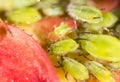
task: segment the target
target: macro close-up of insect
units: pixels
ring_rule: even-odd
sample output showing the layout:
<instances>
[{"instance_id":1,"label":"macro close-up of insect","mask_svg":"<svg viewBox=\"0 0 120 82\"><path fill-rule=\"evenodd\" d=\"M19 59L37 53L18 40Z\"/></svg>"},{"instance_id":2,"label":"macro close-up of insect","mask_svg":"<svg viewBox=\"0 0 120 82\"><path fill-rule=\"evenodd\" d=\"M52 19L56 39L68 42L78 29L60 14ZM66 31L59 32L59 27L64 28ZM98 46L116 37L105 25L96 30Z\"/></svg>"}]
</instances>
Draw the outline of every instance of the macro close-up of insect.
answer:
<instances>
[{"instance_id":1,"label":"macro close-up of insect","mask_svg":"<svg viewBox=\"0 0 120 82\"><path fill-rule=\"evenodd\" d=\"M120 82L120 0L0 0L0 82Z\"/></svg>"}]
</instances>

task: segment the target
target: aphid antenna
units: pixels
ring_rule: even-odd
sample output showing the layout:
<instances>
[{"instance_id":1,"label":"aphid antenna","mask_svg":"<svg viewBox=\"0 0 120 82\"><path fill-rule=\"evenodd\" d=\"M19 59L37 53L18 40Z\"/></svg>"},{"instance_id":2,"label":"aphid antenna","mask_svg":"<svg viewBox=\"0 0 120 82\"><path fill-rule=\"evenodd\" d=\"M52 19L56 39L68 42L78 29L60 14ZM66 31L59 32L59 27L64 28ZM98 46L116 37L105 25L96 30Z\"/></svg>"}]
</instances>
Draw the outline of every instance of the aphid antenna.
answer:
<instances>
[{"instance_id":1,"label":"aphid antenna","mask_svg":"<svg viewBox=\"0 0 120 82\"><path fill-rule=\"evenodd\" d=\"M75 41L83 40L88 40L90 39L83 38L78 36L78 37L73 40L77 40Z\"/></svg>"},{"instance_id":2,"label":"aphid antenna","mask_svg":"<svg viewBox=\"0 0 120 82\"><path fill-rule=\"evenodd\" d=\"M109 32L111 31L107 28L102 28L106 31Z\"/></svg>"},{"instance_id":3,"label":"aphid antenna","mask_svg":"<svg viewBox=\"0 0 120 82\"><path fill-rule=\"evenodd\" d=\"M83 22L85 24L89 24L89 23L85 21L80 21Z\"/></svg>"},{"instance_id":4,"label":"aphid antenna","mask_svg":"<svg viewBox=\"0 0 120 82\"><path fill-rule=\"evenodd\" d=\"M116 29L109 28L110 31L113 32L114 36L116 36L119 40L120 38L120 34L119 33L114 30Z\"/></svg>"},{"instance_id":5,"label":"aphid antenna","mask_svg":"<svg viewBox=\"0 0 120 82\"><path fill-rule=\"evenodd\" d=\"M62 63L64 59L63 56L60 56L60 59L56 62L60 65L54 67L59 68L61 68L65 74L65 69L63 68L63 64Z\"/></svg>"},{"instance_id":6,"label":"aphid antenna","mask_svg":"<svg viewBox=\"0 0 120 82\"><path fill-rule=\"evenodd\" d=\"M92 60L83 54L81 55L87 60L92 61Z\"/></svg>"},{"instance_id":7,"label":"aphid antenna","mask_svg":"<svg viewBox=\"0 0 120 82\"><path fill-rule=\"evenodd\" d=\"M74 19L75 31L77 34L78 36L79 34L79 33L77 25L77 21L75 20Z\"/></svg>"}]
</instances>

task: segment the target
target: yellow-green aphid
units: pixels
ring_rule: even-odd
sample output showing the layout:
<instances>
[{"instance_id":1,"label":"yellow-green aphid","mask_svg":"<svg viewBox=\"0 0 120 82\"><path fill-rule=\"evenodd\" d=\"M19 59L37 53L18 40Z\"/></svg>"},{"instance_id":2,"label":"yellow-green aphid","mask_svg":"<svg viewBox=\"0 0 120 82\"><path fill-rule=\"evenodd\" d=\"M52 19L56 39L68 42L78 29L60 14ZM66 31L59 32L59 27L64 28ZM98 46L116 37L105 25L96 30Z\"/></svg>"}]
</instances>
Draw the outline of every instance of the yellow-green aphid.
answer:
<instances>
[{"instance_id":1,"label":"yellow-green aphid","mask_svg":"<svg viewBox=\"0 0 120 82\"><path fill-rule=\"evenodd\" d=\"M44 9L50 7L51 7L59 2L59 0L40 0L40 2L34 6L36 7L34 8L40 9Z\"/></svg>"},{"instance_id":2,"label":"yellow-green aphid","mask_svg":"<svg viewBox=\"0 0 120 82\"><path fill-rule=\"evenodd\" d=\"M64 8L62 6L56 5L55 6L45 7L47 8L42 8L43 13L48 16L59 16L64 14Z\"/></svg>"},{"instance_id":3,"label":"yellow-green aphid","mask_svg":"<svg viewBox=\"0 0 120 82\"><path fill-rule=\"evenodd\" d=\"M112 77L112 73L105 67L101 64L97 62L93 61L88 61L87 64L86 64L89 71L101 82L115 82L114 78Z\"/></svg>"},{"instance_id":4,"label":"yellow-green aphid","mask_svg":"<svg viewBox=\"0 0 120 82\"><path fill-rule=\"evenodd\" d=\"M35 22L41 19L41 15L36 9L32 8L24 8L20 9L9 12L8 17L9 20L16 24L30 24Z\"/></svg>"},{"instance_id":5,"label":"yellow-green aphid","mask_svg":"<svg viewBox=\"0 0 120 82\"><path fill-rule=\"evenodd\" d=\"M92 23L97 23L102 21L103 19L102 14L100 10L94 7L88 6L74 5L70 4L67 9L69 15L75 19L78 20L85 22Z\"/></svg>"},{"instance_id":6,"label":"yellow-green aphid","mask_svg":"<svg viewBox=\"0 0 120 82\"><path fill-rule=\"evenodd\" d=\"M86 50L89 54L97 58L109 61L115 61L113 62L118 61L120 61L120 40L115 37L109 35L97 34L83 34L85 35L81 35L81 39L82 38L86 40L79 40L80 42L81 47Z\"/></svg>"},{"instance_id":7,"label":"yellow-green aphid","mask_svg":"<svg viewBox=\"0 0 120 82\"><path fill-rule=\"evenodd\" d=\"M13 7L14 1L12 0L0 0L0 12L1 10L6 11L11 10Z\"/></svg>"},{"instance_id":8,"label":"yellow-green aphid","mask_svg":"<svg viewBox=\"0 0 120 82\"><path fill-rule=\"evenodd\" d=\"M64 55L65 54L69 52L72 52L76 50L79 46L79 44L78 44L72 39L66 39L59 41L51 45L52 50L54 54Z\"/></svg>"},{"instance_id":9,"label":"yellow-green aphid","mask_svg":"<svg viewBox=\"0 0 120 82\"><path fill-rule=\"evenodd\" d=\"M21 8L29 6L34 4L40 1L41 0L0 0L0 10L9 11L9 10Z\"/></svg>"},{"instance_id":10,"label":"yellow-green aphid","mask_svg":"<svg viewBox=\"0 0 120 82\"><path fill-rule=\"evenodd\" d=\"M56 35L60 37L64 37L66 35L71 32L71 28L67 25L68 24L62 23L60 26L56 27L54 31Z\"/></svg>"},{"instance_id":11,"label":"yellow-green aphid","mask_svg":"<svg viewBox=\"0 0 120 82\"><path fill-rule=\"evenodd\" d=\"M67 73L71 74L76 80L85 80L89 78L88 71L86 67L84 65L73 59L68 57L63 57L63 62L62 63L63 67Z\"/></svg>"},{"instance_id":12,"label":"yellow-green aphid","mask_svg":"<svg viewBox=\"0 0 120 82\"><path fill-rule=\"evenodd\" d=\"M87 2L87 0L70 0L70 3L74 5L85 5Z\"/></svg>"},{"instance_id":13,"label":"yellow-green aphid","mask_svg":"<svg viewBox=\"0 0 120 82\"><path fill-rule=\"evenodd\" d=\"M13 7L16 8L21 8L29 6L34 4L40 2L40 0L13 0L14 2Z\"/></svg>"},{"instance_id":14,"label":"yellow-green aphid","mask_svg":"<svg viewBox=\"0 0 120 82\"><path fill-rule=\"evenodd\" d=\"M96 31L98 31L105 28L109 28L113 26L117 21L118 20L117 15L116 17L113 13L109 12L108 13L104 13L103 16L103 21L96 23L90 23L92 24L86 23L85 26L86 27L91 30Z\"/></svg>"}]
</instances>

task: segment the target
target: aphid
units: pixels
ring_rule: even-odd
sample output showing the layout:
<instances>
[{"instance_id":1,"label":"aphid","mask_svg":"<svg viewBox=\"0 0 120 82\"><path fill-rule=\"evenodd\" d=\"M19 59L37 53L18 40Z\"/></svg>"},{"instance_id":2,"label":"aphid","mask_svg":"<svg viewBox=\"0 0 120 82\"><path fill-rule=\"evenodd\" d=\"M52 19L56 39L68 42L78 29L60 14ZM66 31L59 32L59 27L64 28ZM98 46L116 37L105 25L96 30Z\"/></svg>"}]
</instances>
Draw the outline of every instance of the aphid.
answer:
<instances>
[{"instance_id":1,"label":"aphid","mask_svg":"<svg viewBox=\"0 0 120 82\"><path fill-rule=\"evenodd\" d=\"M42 18L40 14L36 9L32 8L23 8L21 9L12 11L9 13L8 14L8 18L10 21L16 23L14 24L18 24L22 25L23 24L24 25L33 23L41 19Z\"/></svg>"},{"instance_id":2,"label":"aphid","mask_svg":"<svg viewBox=\"0 0 120 82\"><path fill-rule=\"evenodd\" d=\"M63 39L65 40L61 40L51 45L52 51L54 54L63 55L69 52L75 51L79 46L79 44L78 44L72 39Z\"/></svg>"},{"instance_id":3,"label":"aphid","mask_svg":"<svg viewBox=\"0 0 120 82\"><path fill-rule=\"evenodd\" d=\"M103 20L101 11L99 9L89 6L73 5L72 4L68 5L68 6L67 10L69 15L75 19L78 20L85 22L92 23L97 23ZM99 17L95 19L94 20L95 17Z\"/></svg>"},{"instance_id":4,"label":"aphid","mask_svg":"<svg viewBox=\"0 0 120 82\"><path fill-rule=\"evenodd\" d=\"M82 49L86 50L89 54L96 58L108 61L112 61L117 62L115 61L120 61L120 49L119 51L120 47L120 40L115 37L109 35L97 34L84 34L79 37L83 38L88 40L81 40L80 38L79 42L82 48Z\"/></svg>"},{"instance_id":5,"label":"aphid","mask_svg":"<svg viewBox=\"0 0 120 82\"><path fill-rule=\"evenodd\" d=\"M97 23L93 23L89 24L89 23L83 25L86 27L91 31L95 31L99 32L101 29L108 28L112 27L118 20L118 18L112 13L105 13L101 16L103 16L103 21ZM98 17L93 18L96 19L100 17Z\"/></svg>"},{"instance_id":6,"label":"aphid","mask_svg":"<svg viewBox=\"0 0 120 82\"><path fill-rule=\"evenodd\" d=\"M70 0L70 3L74 5L86 5L87 1L88 0Z\"/></svg>"},{"instance_id":7,"label":"aphid","mask_svg":"<svg viewBox=\"0 0 120 82\"><path fill-rule=\"evenodd\" d=\"M64 70L66 72L71 75L77 80L85 80L89 78L88 70L87 69L84 65L73 59L68 57L62 57L62 59L61 63Z\"/></svg>"},{"instance_id":8,"label":"aphid","mask_svg":"<svg viewBox=\"0 0 120 82\"><path fill-rule=\"evenodd\" d=\"M66 24L62 23L61 25L54 29L55 34L60 37L64 37L66 35L71 32L71 28Z\"/></svg>"},{"instance_id":9,"label":"aphid","mask_svg":"<svg viewBox=\"0 0 120 82\"><path fill-rule=\"evenodd\" d=\"M87 61L86 66L91 73L101 82L115 82L114 78L112 77L112 73L105 67L101 64L97 62L93 61Z\"/></svg>"},{"instance_id":10,"label":"aphid","mask_svg":"<svg viewBox=\"0 0 120 82\"><path fill-rule=\"evenodd\" d=\"M13 0L12 6L14 7L12 8L22 8L36 4L40 2L40 0L21 0L23 1L19 0ZM10 0L11 1L7 3L9 3L12 1Z\"/></svg>"},{"instance_id":11,"label":"aphid","mask_svg":"<svg viewBox=\"0 0 120 82\"><path fill-rule=\"evenodd\" d=\"M64 14L64 8L61 6L57 6L59 5L52 7L47 7L42 9L43 13L48 16L60 16Z\"/></svg>"}]
</instances>

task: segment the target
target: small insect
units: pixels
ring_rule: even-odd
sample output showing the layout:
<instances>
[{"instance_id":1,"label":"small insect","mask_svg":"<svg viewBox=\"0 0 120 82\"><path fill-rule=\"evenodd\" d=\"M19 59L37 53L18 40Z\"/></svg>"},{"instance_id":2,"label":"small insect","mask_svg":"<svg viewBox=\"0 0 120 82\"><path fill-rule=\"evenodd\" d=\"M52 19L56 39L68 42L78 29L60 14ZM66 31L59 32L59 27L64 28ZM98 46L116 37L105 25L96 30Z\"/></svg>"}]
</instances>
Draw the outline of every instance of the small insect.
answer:
<instances>
[{"instance_id":1,"label":"small insect","mask_svg":"<svg viewBox=\"0 0 120 82\"><path fill-rule=\"evenodd\" d=\"M63 39L65 40L61 40L51 45L52 50L54 54L62 55L66 55L64 54L75 51L79 46L73 39Z\"/></svg>"},{"instance_id":2,"label":"small insect","mask_svg":"<svg viewBox=\"0 0 120 82\"><path fill-rule=\"evenodd\" d=\"M81 63L80 63L77 61L69 57L61 56L60 61L59 63L61 67L62 67L65 72L73 76L76 81L78 80L82 81L88 79L89 77L88 71L86 67Z\"/></svg>"},{"instance_id":3,"label":"small insect","mask_svg":"<svg viewBox=\"0 0 120 82\"><path fill-rule=\"evenodd\" d=\"M87 65L86 66L91 73L101 82L115 82L114 78L112 77L112 73L105 67L101 64L97 62L93 61L87 61Z\"/></svg>"},{"instance_id":4,"label":"small insect","mask_svg":"<svg viewBox=\"0 0 120 82\"><path fill-rule=\"evenodd\" d=\"M115 37L109 35L99 34L85 34L81 35L81 38L89 39L87 40L81 40L80 38L79 42L82 48L83 49L87 51L90 55L96 58L101 59L108 61L112 61L117 62L115 61L120 61L120 54L119 56L120 50L119 51L120 47L120 40Z\"/></svg>"},{"instance_id":5,"label":"small insect","mask_svg":"<svg viewBox=\"0 0 120 82\"><path fill-rule=\"evenodd\" d=\"M67 10L69 15L75 19L81 21L82 21L85 22L83 21L90 23L97 23L103 20L101 11L98 9L93 7L87 6L78 5L74 5L70 4L70 6L69 4ZM96 19L92 19L95 17L100 17Z\"/></svg>"}]
</instances>

